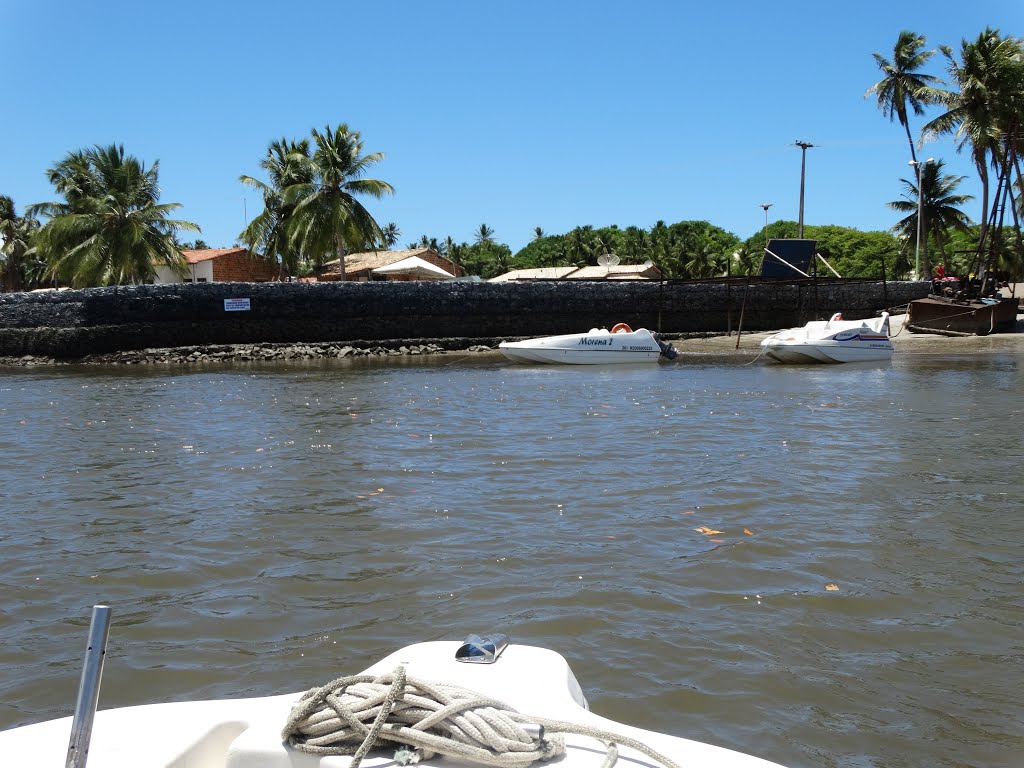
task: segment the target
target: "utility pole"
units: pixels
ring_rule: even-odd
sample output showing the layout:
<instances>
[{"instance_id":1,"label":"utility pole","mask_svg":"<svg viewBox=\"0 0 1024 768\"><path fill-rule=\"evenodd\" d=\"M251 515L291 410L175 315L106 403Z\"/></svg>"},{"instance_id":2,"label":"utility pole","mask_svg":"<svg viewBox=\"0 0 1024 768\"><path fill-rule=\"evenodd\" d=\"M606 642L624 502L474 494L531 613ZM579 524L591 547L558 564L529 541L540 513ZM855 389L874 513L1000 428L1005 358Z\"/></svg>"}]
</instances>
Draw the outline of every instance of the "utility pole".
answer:
<instances>
[{"instance_id":1,"label":"utility pole","mask_svg":"<svg viewBox=\"0 0 1024 768\"><path fill-rule=\"evenodd\" d=\"M804 232L804 194L806 149L816 146L806 141L796 141L794 145L801 148L802 152L801 168L800 187L799 212L798 229L798 238L803 240Z\"/></svg>"}]
</instances>

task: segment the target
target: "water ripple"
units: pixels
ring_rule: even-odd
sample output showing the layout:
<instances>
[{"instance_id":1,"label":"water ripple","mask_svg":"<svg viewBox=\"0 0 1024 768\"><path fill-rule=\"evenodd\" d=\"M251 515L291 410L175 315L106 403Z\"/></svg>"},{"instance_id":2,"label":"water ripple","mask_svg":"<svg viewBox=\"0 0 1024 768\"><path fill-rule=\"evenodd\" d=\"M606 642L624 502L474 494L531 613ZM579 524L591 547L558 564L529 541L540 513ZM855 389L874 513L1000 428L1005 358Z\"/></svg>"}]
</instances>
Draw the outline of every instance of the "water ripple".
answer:
<instances>
[{"instance_id":1,"label":"water ripple","mask_svg":"<svg viewBox=\"0 0 1024 768\"><path fill-rule=\"evenodd\" d=\"M109 601L115 613L101 705L294 691L363 667L402 644L504 628L518 641L550 646L567 655L595 710L617 719L741 749L792 766L1011 764L1024 746L1015 712L1024 656L1020 637L1024 536L1012 510L1019 508L1018 467L1024 448L1005 420L1006 400L1023 394L1018 358L1000 355L978 359L905 359L888 366L809 368L740 365L713 359L620 370L514 367L490 358L299 366L251 366L183 372L102 369L0 373L2 484L0 605L0 727L71 713L89 605Z\"/></svg>"}]
</instances>

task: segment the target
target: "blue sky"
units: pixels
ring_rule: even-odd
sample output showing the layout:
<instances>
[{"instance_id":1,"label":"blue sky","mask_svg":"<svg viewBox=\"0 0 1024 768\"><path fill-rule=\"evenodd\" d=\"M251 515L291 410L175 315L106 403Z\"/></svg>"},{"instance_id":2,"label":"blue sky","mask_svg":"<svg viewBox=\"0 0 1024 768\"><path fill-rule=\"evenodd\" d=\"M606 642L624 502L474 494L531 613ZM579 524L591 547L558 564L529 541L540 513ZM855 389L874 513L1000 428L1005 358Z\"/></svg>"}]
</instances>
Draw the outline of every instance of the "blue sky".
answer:
<instances>
[{"instance_id":1,"label":"blue sky","mask_svg":"<svg viewBox=\"0 0 1024 768\"><path fill-rule=\"evenodd\" d=\"M259 162L272 139L308 137L311 129L344 122L362 133L366 149L387 155L372 175L396 187L393 198L365 201L379 223L396 222L403 245L424 235L472 242L473 231L485 222L515 251L527 244L535 227L559 234L579 225L651 227L657 220L705 219L745 239L765 226L761 203L773 203L768 219L798 219L800 155L796 139L817 145L807 152L804 222L886 230L898 219L884 204L900 196L910 154L900 126L889 123L863 94L881 76L870 54L877 51L888 57L902 28L926 35L929 46L958 45L990 25L1012 35L1024 35L1024 2L1017 0L829 3L755 2L478 2L215 2L139 3L0 0L4 20L0 64L7 83L0 120L0 193L13 197L19 212L29 203L58 199L44 172L70 151L95 144L119 143L148 165L159 159L162 202L181 202L180 218L194 221L210 246L228 246L262 206L259 196L238 182L240 174L260 176ZM951 172L969 176L961 191L979 193L969 161L946 140L927 146L920 156L942 158ZM929 71L943 75L941 56Z\"/></svg>"}]
</instances>

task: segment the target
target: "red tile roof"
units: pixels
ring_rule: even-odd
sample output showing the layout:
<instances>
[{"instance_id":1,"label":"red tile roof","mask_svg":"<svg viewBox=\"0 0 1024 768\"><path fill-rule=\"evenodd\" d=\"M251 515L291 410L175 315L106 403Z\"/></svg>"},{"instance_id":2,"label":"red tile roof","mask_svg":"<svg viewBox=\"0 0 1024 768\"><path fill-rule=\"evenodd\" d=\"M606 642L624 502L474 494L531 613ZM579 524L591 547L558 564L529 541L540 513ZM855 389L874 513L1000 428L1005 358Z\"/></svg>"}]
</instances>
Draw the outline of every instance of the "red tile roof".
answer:
<instances>
[{"instance_id":1,"label":"red tile roof","mask_svg":"<svg viewBox=\"0 0 1024 768\"><path fill-rule=\"evenodd\" d=\"M205 261L218 258L227 254L242 253L246 253L246 248L242 247L236 247L234 248L211 249L191 250L183 250L182 253L186 260L190 264L194 264Z\"/></svg>"}]
</instances>

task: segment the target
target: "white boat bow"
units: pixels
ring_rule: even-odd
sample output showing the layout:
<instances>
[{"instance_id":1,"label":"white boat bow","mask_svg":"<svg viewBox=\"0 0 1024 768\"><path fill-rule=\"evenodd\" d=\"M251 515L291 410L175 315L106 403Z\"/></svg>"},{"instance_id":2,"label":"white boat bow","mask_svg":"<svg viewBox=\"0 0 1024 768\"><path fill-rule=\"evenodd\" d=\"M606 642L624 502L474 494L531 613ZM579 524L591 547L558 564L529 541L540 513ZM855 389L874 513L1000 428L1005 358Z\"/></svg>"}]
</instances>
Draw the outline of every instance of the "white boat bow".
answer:
<instances>
[{"instance_id":1,"label":"white boat bow","mask_svg":"<svg viewBox=\"0 0 1024 768\"><path fill-rule=\"evenodd\" d=\"M463 664L455 659L460 642L438 641L417 644L400 649L365 670L367 676L389 676L401 667L409 678L468 689L489 700L479 704L492 710L508 707L522 715L519 722L553 722L541 730L523 724L543 748L550 750L560 723L564 725L564 754L554 763L563 768L603 768L607 748L593 733L614 733L618 746L618 765L631 767L780 768L777 764L731 750L611 721L590 711L579 684L562 655L545 648L508 644L495 663ZM155 704L105 710L96 713L88 755L88 768L346 768L354 763L351 756L311 754L289 743L282 731L303 695L297 693L260 698ZM59 766L67 757L72 717L0 731L0 753L6 766ZM395 743L372 751L361 761L368 768L393 768L396 764ZM307 732L322 734L345 724L329 711L302 721ZM415 755L426 768L474 763L469 758ZM508 761L496 759L490 765L522 766L525 762L511 753ZM412 704L399 696L392 714L408 713ZM390 715L384 731L394 727Z\"/></svg>"},{"instance_id":2,"label":"white boat bow","mask_svg":"<svg viewBox=\"0 0 1024 768\"><path fill-rule=\"evenodd\" d=\"M663 341L654 333L644 328L633 330L621 322L610 331L604 328L592 328L588 332L544 337L512 342L501 342L498 347L508 360L518 363L535 364L608 364L655 363L661 358L674 359L678 353L671 345Z\"/></svg>"},{"instance_id":3,"label":"white boat bow","mask_svg":"<svg viewBox=\"0 0 1024 768\"><path fill-rule=\"evenodd\" d=\"M844 321L840 313L835 313L829 321L812 321L801 327L781 331L763 340L761 344L763 353L777 362L793 364L812 363L837 363L878 361L891 359L893 348L889 335L889 315L884 311L880 317L867 320Z\"/></svg>"}]
</instances>

